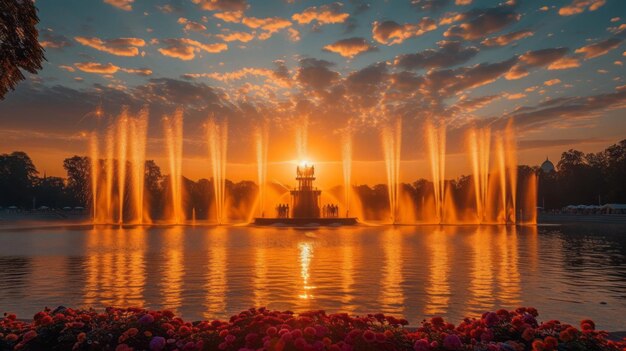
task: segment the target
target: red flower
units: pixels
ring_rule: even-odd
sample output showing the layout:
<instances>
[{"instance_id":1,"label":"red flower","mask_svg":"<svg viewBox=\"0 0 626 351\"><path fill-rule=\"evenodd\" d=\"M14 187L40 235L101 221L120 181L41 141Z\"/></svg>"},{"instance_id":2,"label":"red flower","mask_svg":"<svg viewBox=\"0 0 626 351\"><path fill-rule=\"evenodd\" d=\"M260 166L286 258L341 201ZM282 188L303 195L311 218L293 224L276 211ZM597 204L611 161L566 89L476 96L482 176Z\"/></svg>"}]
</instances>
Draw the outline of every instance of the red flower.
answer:
<instances>
[{"instance_id":1,"label":"red flower","mask_svg":"<svg viewBox=\"0 0 626 351\"><path fill-rule=\"evenodd\" d=\"M366 342L371 343L375 341L376 340L376 336L375 333L369 330L367 330L362 334L363 338Z\"/></svg>"},{"instance_id":2,"label":"red flower","mask_svg":"<svg viewBox=\"0 0 626 351\"><path fill-rule=\"evenodd\" d=\"M582 320L580 324L582 330L595 330L595 324L592 320L586 319L584 320Z\"/></svg>"}]
</instances>

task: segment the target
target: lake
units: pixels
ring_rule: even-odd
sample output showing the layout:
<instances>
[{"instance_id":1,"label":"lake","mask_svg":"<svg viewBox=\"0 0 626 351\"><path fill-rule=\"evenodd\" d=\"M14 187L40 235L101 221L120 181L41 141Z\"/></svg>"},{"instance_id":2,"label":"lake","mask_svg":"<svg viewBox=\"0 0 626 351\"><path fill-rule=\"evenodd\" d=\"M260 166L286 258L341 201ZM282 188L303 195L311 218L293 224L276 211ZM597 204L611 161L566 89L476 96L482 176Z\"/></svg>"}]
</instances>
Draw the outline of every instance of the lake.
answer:
<instances>
[{"instance_id":1,"label":"lake","mask_svg":"<svg viewBox=\"0 0 626 351\"><path fill-rule=\"evenodd\" d=\"M317 309L354 314L381 312L404 317L414 324L429 316L442 315L457 324L463 316L474 316L488 310L529 306L538 307L541 320L556 319L577 324L582 318L593 318L600 329L626 330L626 227L617 225L577 224L568 226L525 227L501 226L368 226L314 229L197 226L149 227L65 226L0 230L0 311L16 312L20 318L29 318L42 307L63 305L72 307L139 306L156 309L172 309L187 319L225 318L251 306L265 306L272 309L300 311Z\"/></svg>"}]
</instances>

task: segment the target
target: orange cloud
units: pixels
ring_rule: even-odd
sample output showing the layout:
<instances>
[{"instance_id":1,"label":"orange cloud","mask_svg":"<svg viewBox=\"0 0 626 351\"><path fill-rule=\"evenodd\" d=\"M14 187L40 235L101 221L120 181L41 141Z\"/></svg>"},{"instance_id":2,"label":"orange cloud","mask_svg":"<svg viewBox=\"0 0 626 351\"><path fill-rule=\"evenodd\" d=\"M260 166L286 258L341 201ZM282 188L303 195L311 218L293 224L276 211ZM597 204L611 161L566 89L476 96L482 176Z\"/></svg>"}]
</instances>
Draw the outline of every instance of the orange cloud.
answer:
<instances>
[{"instance_id":1,"label":"orange cloud","mask_svg":"<svg viewBox=\"0 0 626 351\"><path fill-rule=\"evenodd\" d=\"M324 49L326 51L333 52L345 57L351 58L362 53L369 52L377 49L363 38L353 37L354 38L343 39L331 44L325 46Z\"/></svg>"},{"instance_id":2,"label":"orange cloud","mask_svg":"<svg viewBox=\"0 0 626 351\"><path fill-rule=\"evenodd\" d=\"M187 18L180 17L177 22L184 25L184 27L183 27L185 31L194 31L199 32L203 31L207 29L207 27L200 23L186 19Z\"/></svg>"},{"instance_id":3,"label":"orange cloud","mask_svg":"<svg viewBox=\"0 0 626 351\"><path fill-rule=\"evenodd\" d=\"M224 41L229 42L236 41L245 42L243 43L248 42L254 39L254 35L250 33L244 32L232 32L228 33L215 35Z\"/></svg>"},{"instance_id":4,"label":"orange cloud","mask_svg":"<svg viewBox=\"0 0 626 351\"><path fill-rule=\"evenodd\" d=\"M260 76L270 78L274 78L274 71L269 69L261 68L245 67L241 69L236 71L221 73L214 72L212 73L192 73L183 75L186 78L199 78L201 77L208 78L223 82L228 82L238 80L240 80L249 76Z\"/></svg>"},{"instance_id":5,"label":"orange cloud","mask_svg":"<svg viewBox=\"0 0 626 351\"><path fill-rule=\"evenodd\" d=\"M242 21L243 24L251 28L255 29L259 28L266 31L273 33L280 30L291 26L293 24L288 20L277 17L266 18L246 17Z\"/></svg>"},{"instance_id":6,"label":"orange cloud","mask_svg":"<svg viewBox=\"0 0 626 351\"><path fill-rule=\"evenodd\" d=\"M227 11L244 11L248 7L247 0L192 0L192 2L199 5L202 9L210 11L216 10Z\"/></svg>"},{"instance_id":7,"label":"orange cloud","mask_svg":"<svg viewBox=\"0 0 626 351\"><path fill-rule=\"evenodd\" d=\"M78 36L73 39L83 45L88 46L100 51L106 52L118 56L126 56L130 57L139 55L139 51L138 47L142 47L145 46L145 40L138 38L121 38L104 40L94 37L84 37Z\"/></svg>"},{"instance_id":8,"label":"orange cloud","mask_svg":"<svg viewBox=\"0 0 626 351\"><path fill-rule=\"evenodd\" d=\"M105 74L114 74L121 68L111 63L103 64L95 62L83 62L81 63L75 63L76 68L84 72L90 73Z\"/></svg>"},{"instance_id":9,"label":"orange cloud","mask_svg":"<svg viewBox=\"0 0 626 351\"><path fill-rule=\"evenodd\" d=\"M297 30L293 28L288 28L287 31L288 31L289 39L294 42L296 42L300 40L300 32Z\"/></svg>"},{"instance_id":10,"label":"orange cloud","mask_svg":"<svg viewBox=\"0 0 626 351\"><path fill-rule=\"evenodd\" d=\"M392 45L401 43L405 40L412 37L419 36L429 31L435 30L437 27L436 22L428 18L424 18L418 24L405 24L401 25L393 21L374 22L372 31L373 37L377 42L387 45Z\"/></svg>"},{"instance_id":11,"label":"orange cloud","mask_svg":"<svg viewBox=\"0 0 626 351\"><path fill-rule=\"evenodd\" d=\"M258 35L259 40L264 40L268 39L275 33L292 25L292 22L286 19L278 17L259 18L255 17L244 17L241 22L248 27L254 29L260 29L266 32L262 33Z\"/></svg>"},{"instance_id":12,"label":"orange cloud","mask_svg":"<svg viewBox=\"0 0 626 351\"><path fill-rule=\"evenodd\" d=\"M223 43L205 44L199 42L195 40L184 38L179 38L177 39L165 39L161 42L165 43L165 48L159 48L158 50L162 55L187 61L195 58L195 54L201 51L205 51L211 53L218 53L227 50L228 48L227 44Z\"/></svg>"},{"instance_id":13,"label":"orange cloud","mask_svg":"<svg viewBox=\"0 0 626 351\"><path fill-rule=\"evenodd\" d=\"M314 6L306 9L302 13L297 13L292 16L292 20L300 24L308 24L315 20L321 25L327 24L344 23L350 16L348 13L340 12L343 6L343 4L337 2L332 4L323 5L318 8Z\"/></svg>"},{"instance_id":14,"label":"orange cloud","mask_svg":"<svg viewBox=\"0 0 626 351\"><path fill-rule=\"evenodd\" d=\"M515 93L513 94L507 94L506 97L509 100L514 100L521 99L527 96L523 93Z\"/></svg>"},{"instance_id":15,"label":"orange cloud","mask_svg":"<svg viewBox=\"0 0 626 351\"><path fill-rule=\"evenodd\" d=\"M576 53L580 53L584 55L585 59L589 59L597 57L606 54L613 49L617 48L622 42L622 39L614 38L610 38L603 41L593 44L588 45L580 48L575 51Z\"/></svg>"},{"instance_id":16,"label":"orange cloud","mask_svg":"<svg viewBox=\"0 0 626 351\"><path fill-rule=\"evenodd\" d=\"M75 72L75 69L73 67L65 65L60 65L59 68L69 72Z\"/></svg>"},{"instance_id":17,"label":"orange cloud","mask_svg":"<svg viewBox=\"0 0 626 351\"><path fill-rule=\"evenodd\" d=\"M466 5L470 5L472 2L472 0L455 0L455 5L463 6Z\"/></svg>"},{"instance_id":18,"label":"orange cloud","mask_svg":"<svg viewBox=\"0 0 626 351\"><path fill-rule=\"evenodd\" d=\"M127 73L134 74L141 76L149 76L153 74L152 70L145 68L129 69L121 68L119 69Z\"/></svg>"},{"instance_id":19,"label":"orange cloud","mask_svg":"<svg viewBox=\"0 0 626 351\"><path fill-rule=\"evenodd\" d=\"M220 12L213 14L214 17L230 23L238 23L242 20L243 16L243 12L239 11L227 11L223 12Z\"/></svg>"},{"instance_id":20,"label":"orange cloud","mask_svg":"<svg viewBox=\"0 0 626 351\"><path fill-rule=\"evenodd\" d=\"M484 39L481 43L486 46L505 46L515 41L528 37L535 35L532 31L528 30L521 30L523 31L518 31L498 36Z\"/></svg>"},{"instance_id":21,"label":"orange cloud","mask_svg":"<svg viewBox=\"0 0 626 351\"><path fill-rule=\"evenodd\" d=\"M606 2L606 0L574 0L571 4L563 7L559 9L559 15L564 16L568 16L578 14L583 12L587 9L590 11L594 11L603 6Z\"/></svg>"},{"instance_id":22,"label":"orange cloud","mask_svg":"<svg viewBox=\"0 0 626 351\"><path fill-rule=\"evenodd\" d=\"M134 0L104 0L104 3L106 3L123 10L127 11L131 11Z\"/></svg>"},{"instance_id":23,"label":"orange cloud","mask_svg":"<svg viewBox=\"0 0 626 351\"><path fill-rule=\"evenodd\" d=\"M566 69L575 68L580 66L580 62L576 58L570 57L564 57L554 62L548 66L548 70L559 70Z\"/></svg>"},{"instance_id":24,"label":"orange cloud","mask_svg":"<svg viewBox=\"0 0 626 351\"><path fill-rule=\"evenodd\" d=\"M544 82L544 85L549 86L551 86L556 85L561 83L560 79L555 78Z\"/></svg>"},{"instance_id":25,"label":"orange cloud","mask_svg":"<svg viewBox=\"0 0 626 351\"><path fill-rule=\"evenodd\" d=\"M107 75L111 75L116 73L119 71L142 76L148 76L152 74L152 70L145 68L123 68L118 66L111 63L103 64L95 62L83 62L81 63L75 63L74 66L83 72L100 74ZM64 69L70 72L74 72L74 68L67 66L60 66L60 68Z\"/></svg>"}]
</instances>

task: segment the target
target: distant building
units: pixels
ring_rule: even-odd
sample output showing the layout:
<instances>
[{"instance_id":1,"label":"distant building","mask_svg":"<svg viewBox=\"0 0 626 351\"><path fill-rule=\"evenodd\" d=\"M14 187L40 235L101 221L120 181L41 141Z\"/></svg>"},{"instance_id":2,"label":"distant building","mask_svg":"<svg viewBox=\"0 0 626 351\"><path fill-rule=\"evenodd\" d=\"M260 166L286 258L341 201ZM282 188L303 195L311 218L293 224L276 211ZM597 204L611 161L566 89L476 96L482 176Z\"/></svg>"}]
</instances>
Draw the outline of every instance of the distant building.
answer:
<instances>
[{"instance_id":1,"label":"distant building","mask_svg":"<svg viewBox=\"0 0 626 351\"><path fill-rule=\"evenodd\" d=\"M555 168L554 164L546 157L546 160L542 163L540 167L543 173L547 173L545 174L551 173L556 171Z\"/></svg>"}]
</instances>

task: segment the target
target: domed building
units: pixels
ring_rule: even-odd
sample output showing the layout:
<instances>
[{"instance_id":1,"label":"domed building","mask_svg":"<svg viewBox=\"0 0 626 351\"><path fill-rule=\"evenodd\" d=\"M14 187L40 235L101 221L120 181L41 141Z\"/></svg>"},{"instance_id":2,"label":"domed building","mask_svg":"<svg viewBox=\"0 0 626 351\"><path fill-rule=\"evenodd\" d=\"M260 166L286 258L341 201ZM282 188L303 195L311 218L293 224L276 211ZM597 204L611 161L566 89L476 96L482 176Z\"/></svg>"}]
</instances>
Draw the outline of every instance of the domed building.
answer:
<instances>
[{"instance_id":1,"label":"domed building","mask_svg":"<svg viewBox=\"0 0 626 351\"><path fill-rule=\"evenodd\" d=\"M546 157L546 160L542 163L540 167L544 174L545 173L551 173L556 171L554 164Z\"/></svg>"}]
</instances>

